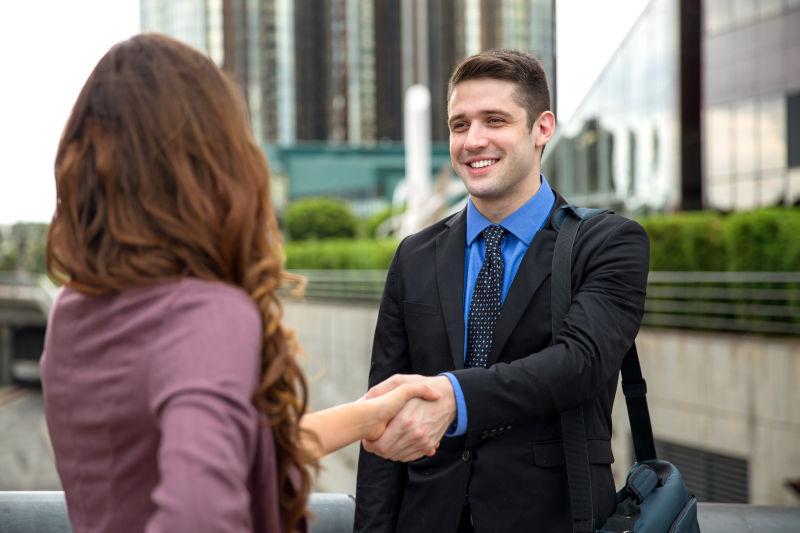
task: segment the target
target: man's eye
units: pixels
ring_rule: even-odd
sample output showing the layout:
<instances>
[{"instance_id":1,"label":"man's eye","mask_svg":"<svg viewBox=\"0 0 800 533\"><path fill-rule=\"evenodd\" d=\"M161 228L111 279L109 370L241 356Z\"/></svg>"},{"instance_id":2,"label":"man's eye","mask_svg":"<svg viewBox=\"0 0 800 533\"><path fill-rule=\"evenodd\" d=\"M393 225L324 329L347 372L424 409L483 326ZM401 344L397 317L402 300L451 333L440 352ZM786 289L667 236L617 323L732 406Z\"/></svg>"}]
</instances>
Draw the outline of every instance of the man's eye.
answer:
<instances>
[{"instance_id":1,"label":"man's eye","mask_svg":"<svg viewBox=\"0 0 800 533\"><path fill-rule=\"evenodd\" d=\"M498 117L491 117L486 121L491 125L499 125L503 123L504 122L502 118Z\"/></svg>"},{"instance_id":2,"label":"man's eye","mask_svg":"<svg viewBox=\"0 0 800 533\"><path fill-rule=\"evenodd\" d=\"M462 122L459 122L451 124L451 130L454 131L460 131L464 129L466 124Z\"/></svg>"}]
</instances>

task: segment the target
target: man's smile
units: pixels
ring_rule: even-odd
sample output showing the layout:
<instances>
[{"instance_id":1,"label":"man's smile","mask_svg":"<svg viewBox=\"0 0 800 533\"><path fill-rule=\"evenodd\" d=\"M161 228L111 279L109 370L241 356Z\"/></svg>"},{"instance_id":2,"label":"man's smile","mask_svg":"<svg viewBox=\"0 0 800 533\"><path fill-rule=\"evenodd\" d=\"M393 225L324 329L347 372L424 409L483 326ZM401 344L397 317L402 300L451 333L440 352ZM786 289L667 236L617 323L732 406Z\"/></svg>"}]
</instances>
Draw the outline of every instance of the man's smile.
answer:
<instances>
[{"instance_id":1,"label":"man's smile","mask_svg":"<svg viewBox=\"0 0 800 533\"><path fill-rule=\"evenodd\" d=\"M497 162L497 159L483 159L468 163L471 168L477 169L487 167Z\"/></svg>"}]
</instances>

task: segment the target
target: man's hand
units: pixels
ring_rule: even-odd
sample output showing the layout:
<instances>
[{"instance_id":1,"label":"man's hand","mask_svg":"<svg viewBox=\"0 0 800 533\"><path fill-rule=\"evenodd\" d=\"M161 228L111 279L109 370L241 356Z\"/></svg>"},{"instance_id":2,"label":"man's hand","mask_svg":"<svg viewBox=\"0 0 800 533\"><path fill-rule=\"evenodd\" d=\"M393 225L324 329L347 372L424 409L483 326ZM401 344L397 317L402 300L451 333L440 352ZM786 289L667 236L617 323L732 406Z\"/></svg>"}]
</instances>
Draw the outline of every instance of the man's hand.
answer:
<instances>
[{"instance_id":1,"label":"man's hand","mask_svg":"<svg viewBox=\"0 0 800 533\"><path fill-rule=\"evenodd\" d=\"M378 440L362 440L365 449L386 459L405 462L414 460L426 455L433 455L447 429L455 419L456 411L455 398L452 386L448 378L444 376L428 377L416 375L396 375L368 390L367 399L384 394L403 384L416 384L423 383L439 393L439 399L432 401L421 400L417 398L411 399L389 423L383 434Z\"/></svg>"}]
</instances>

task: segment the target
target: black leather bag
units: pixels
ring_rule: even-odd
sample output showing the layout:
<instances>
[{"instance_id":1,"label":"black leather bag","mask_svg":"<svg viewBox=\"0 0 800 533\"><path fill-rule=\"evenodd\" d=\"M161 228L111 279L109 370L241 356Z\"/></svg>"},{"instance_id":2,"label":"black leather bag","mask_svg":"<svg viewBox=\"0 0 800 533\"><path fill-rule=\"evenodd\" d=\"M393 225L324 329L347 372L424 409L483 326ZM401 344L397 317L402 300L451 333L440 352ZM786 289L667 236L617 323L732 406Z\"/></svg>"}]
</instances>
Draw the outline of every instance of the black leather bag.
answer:
<instances>
[{"instance_id":1,"label":"black leather bag","mask_svg":"<svg viewBox=\"0 0 800 533\"><path fill-rule=\"evenodd\" d=\"M593 513L591 482L582 406L561 414L561 420L574 533L699 533L696 498L688 492L679 471L671 463L657 459L646 397L646 384L643 378L635 343L624 357L621 369L623 391L626 401L632 433L636 460L627 477L625 486L617 493L617 507L615 513L597 530ZM555 224L559 231L553 256L551 286L552 325L553 337L560 330L571 301L571 260L573 244L582 221L609 210L577 208L566 204L556 213Z\"/></svg>"}]
</instances>

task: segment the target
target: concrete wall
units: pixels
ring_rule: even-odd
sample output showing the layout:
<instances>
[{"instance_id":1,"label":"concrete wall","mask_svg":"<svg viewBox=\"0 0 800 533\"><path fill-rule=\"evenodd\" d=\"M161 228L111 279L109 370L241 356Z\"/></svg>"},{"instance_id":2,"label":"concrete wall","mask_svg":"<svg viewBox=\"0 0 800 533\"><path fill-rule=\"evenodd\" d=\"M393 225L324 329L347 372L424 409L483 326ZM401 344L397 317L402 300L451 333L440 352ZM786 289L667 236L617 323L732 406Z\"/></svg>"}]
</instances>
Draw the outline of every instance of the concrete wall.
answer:
<instances>
[{"instance_id":1,"label":"concrete wall","mask_svg":"<svg viewBox=\"0 0 800 533\"><path fill-rule=\"evenodd\" d=\"M749 470L750 504L798 505L800 501L785 485L786 479L800 480L800 339L648 329L639 334L638 345L643 371L648 383L648 397L655 437L748 460ZM620 391L614 412L618 458L629 457L627 415Z\"/></svg>"},{"instance_id":2,"label":"concrete wall","mask_svg":"<svg viewBox=\"0 0 800 533\"><path fill-rule=\"evenodd\" d=\"M800 505L800 501L784 484L787 479L800 479L800 339L690 332L683 330L646 329L641 332L637 341L644 374L648 382L648 398L656 438L743 458L749 460L750 500L754 504ZM366 389L372 339L377 313L377 306L334 303L289 302L285 308L287 323L296 329L307 354L305 365L310 381L312 407L321 408L358 398ZM354 494L358 446L353 445L326 459L317 490ZM626 409L620 391L614 411L615 427L614 443L616 477L620 485L630 465L631 451Z\"/></svg>"}]
</instances>

